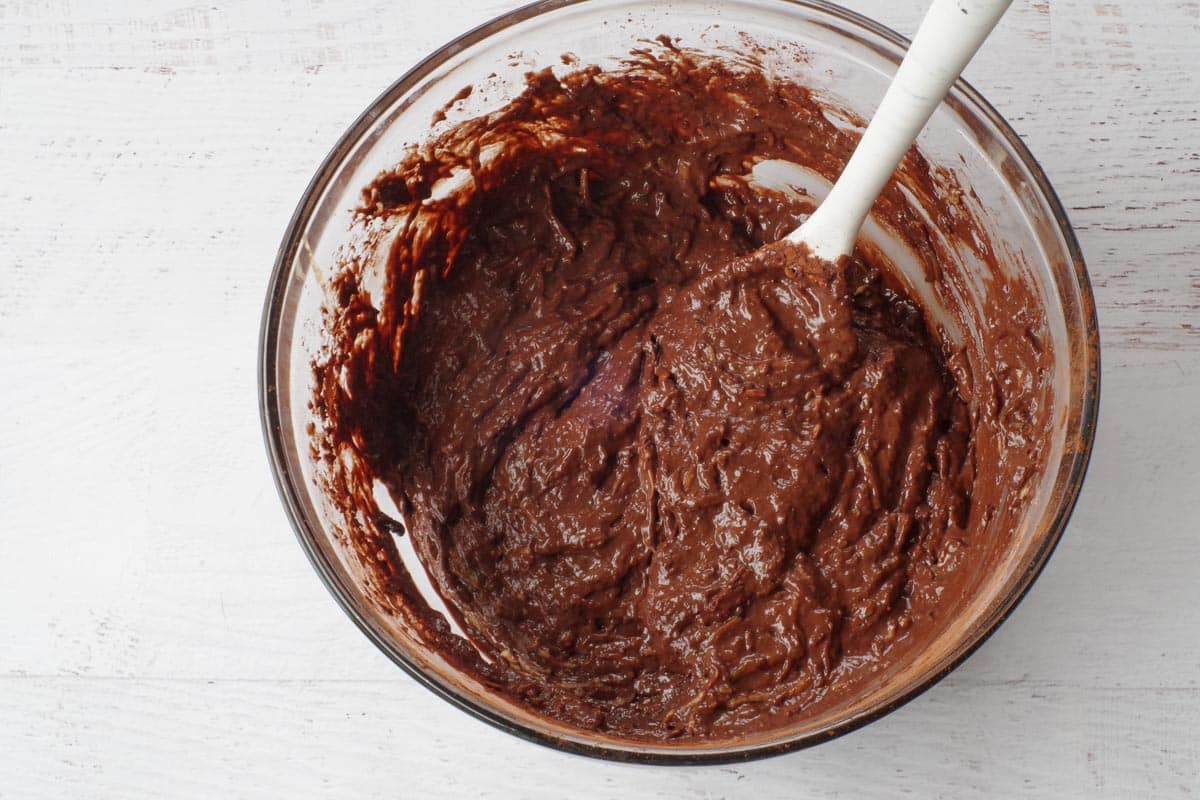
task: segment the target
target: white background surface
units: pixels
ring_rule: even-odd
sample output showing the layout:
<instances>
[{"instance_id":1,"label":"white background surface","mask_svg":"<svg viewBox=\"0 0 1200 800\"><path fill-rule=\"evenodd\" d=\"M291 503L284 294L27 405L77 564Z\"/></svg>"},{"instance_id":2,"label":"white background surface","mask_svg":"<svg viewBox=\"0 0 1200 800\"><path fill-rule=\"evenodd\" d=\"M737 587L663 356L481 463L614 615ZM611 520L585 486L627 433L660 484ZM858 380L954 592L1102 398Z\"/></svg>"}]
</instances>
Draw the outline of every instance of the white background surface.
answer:
<instances>
[{"instance_id":1,"label":"white background surface","mask_svg":"<svg viewBox=\"0 0 1200 800\"><path fill-rule=\"evenodd\" d=\"M82 797L547 797L1187 797L1200 793L1200 47L1200 2L1018 1L967 74L1031 144L1072 215L1095 283L1104 347L1103 404L1092 468L1065 540L1023 605L989 642L952 676L909 706L857 733L809 751L737 767L675 769L620 766L563 755L508 737L455 710L406 677L360 635L327 594L293 538L270 479L258 426L255 360L259 313L276 248L297 199L323 155L358 112L416 60L451 37L513 6L508 0L252 3L0 1L0 798ZM911 35L923 0L848 0L851 6Z\"/></svg>"}]
</instances>

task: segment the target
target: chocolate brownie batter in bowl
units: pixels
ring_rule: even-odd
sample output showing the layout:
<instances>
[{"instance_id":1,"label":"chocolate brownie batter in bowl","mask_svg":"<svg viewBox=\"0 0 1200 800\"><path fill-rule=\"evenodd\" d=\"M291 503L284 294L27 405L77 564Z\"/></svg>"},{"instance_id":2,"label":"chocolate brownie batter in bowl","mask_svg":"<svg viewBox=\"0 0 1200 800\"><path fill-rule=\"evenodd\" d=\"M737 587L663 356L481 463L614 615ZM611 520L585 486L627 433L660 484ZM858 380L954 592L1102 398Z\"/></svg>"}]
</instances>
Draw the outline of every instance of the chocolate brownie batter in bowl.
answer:
<instances>
[{"instance_id":1,"label":"chocolate brownie batter in bowl","mask_svg":"<svg viewBox=\"0 0 1200 800\"><path fill-rule=\"evenodd\" d=\"M268 448L287 510L315 567L352 619L396 663L447 700L503 729L555 747L595 756L663 763L740 760L812 745L871 721L925 689L979 646L1026 592L1062 533L1086 471L1098 398L1099 353L1092 297L1077 244L1055 195L1017 136L972 88L958 83L876 203L853 256L828 265L776 242L811 213L847 158L904 52L901 37L831 4L773 0L663 3L583 1L531 5L473 31L424 60L370 107L336 146L305 193L281 248L263 320L262 405Z\"/></svg>"}]
</instances>

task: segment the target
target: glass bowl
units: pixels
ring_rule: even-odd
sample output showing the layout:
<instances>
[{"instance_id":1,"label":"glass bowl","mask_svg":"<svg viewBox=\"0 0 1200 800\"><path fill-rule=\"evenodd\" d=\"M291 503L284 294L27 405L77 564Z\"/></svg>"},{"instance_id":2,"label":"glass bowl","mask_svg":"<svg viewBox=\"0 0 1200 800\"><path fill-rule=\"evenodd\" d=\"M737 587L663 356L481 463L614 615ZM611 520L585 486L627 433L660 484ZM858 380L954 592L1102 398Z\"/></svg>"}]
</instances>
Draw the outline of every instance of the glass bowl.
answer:
<instances>
[{"instance_id":1,"label":"glass bowl","mask_svg":"<svg viewBox=\"0 0 1200 800\"><path fill-rule=\"evenodd\" d=\"M828 3L781 0L550 0L521 8L465 34L426 58L383 93L348 129L320 167L300 201L279 250L265 306L260 347L260 402L267 448L281 497L304 549L329 590L361 630L402 669L454 705L508 732L564 750L604 758L652 763L703 763L745 760L813 745L866 724L916 696L958 665L1006 618L1042 569L1060 537L1080 491L1091 449L1099 392L1099 345L1092 292L1076 240L1054 190L1015 132L975 90L959 80L917 143L931 164L949 169L979 197L987 232L1024 271L1043 304L1054 356L1051 374L1054 420L1047 467L1024 507L1005 556L978 585L971 600L924 650L865 686L852 700L785 728L729 741L646 742L581 731L538 715L498 695L430 649L402 610L382 602L370 590L372 577L348 547L345 526L352 525L323 495L311 449L312 358L321 350L325 277L346 244L352 215L363 189L379 172L398 161L404 146L424 140L436 129L501 105L521 91L526 71L547 66L566 70L560 57L569 51L582 63L612 64L660 34L670 34L680 45L709 52L738 53L754 42L766 69L794 78L858 117L869 118L905 51L906 39L872 21ZM430 120L469 83L477 88L435 126ZM433 607L438 606L409 547L407 565Z\"/></svg>"}]
</instances>

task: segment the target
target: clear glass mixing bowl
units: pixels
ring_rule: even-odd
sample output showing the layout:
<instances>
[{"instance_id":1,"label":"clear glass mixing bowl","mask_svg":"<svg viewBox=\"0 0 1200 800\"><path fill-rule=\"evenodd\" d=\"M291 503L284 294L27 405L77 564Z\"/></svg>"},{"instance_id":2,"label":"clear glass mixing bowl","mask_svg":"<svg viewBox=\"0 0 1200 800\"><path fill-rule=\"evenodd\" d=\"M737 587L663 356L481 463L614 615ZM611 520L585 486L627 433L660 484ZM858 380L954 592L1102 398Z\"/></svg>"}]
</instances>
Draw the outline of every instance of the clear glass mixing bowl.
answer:
<instances>
[{"instance_id":1,"label":"clear glass mixing bowl","mask_svg":"<svg viewBox=\"0 0 1200 800\"><path fill-rule=\"evenodd\" d=\"M547 66L565 69L559 57L569 51L582 63L611 64L660 34L670 34L682 45L706 51L744 52L748 36L763 49L766 68L809 86L860 117L869 118L905 51L906 40L880 25L829 3L780 0L550 0L524 7L473 30L430 55L388 89L351 126L324 161L302 197L279 250L263 316L260 357L261 409L268 451L282 499L309 558L333 595L363 632L404 670L448 701L504 730L560 749L599 757L655 763L693 763L744 760L813 745L861 726L913 698L959 664L1003 621L1036 578L1060 537L1078 495L1090 454L1099 393L1099 346L1093 299L1078 245L1061 206L1043 172L1012 129L977 92L960 80L918 141L931 163L951 168L979 197L992 241L1002 244L1012 262L1022 264L1043 302L1055 359L1052 371L1055 417L1048 468L1026 505L1008 555L978 588L974 599L928 649L869 684L853 700L784 729L730 741L649 744L573 729L509 702L441 658L396 608L383 606L367 588L372 579L346 544L345 520L322 494L310 450L312 359L322 345L323 282L345 241L359 194L378 172L396 162L405 146L429 137L433 115L469 83L477 88L440 126L498 107L521 90L526 71Z\"/></svg>"}]
</instances>

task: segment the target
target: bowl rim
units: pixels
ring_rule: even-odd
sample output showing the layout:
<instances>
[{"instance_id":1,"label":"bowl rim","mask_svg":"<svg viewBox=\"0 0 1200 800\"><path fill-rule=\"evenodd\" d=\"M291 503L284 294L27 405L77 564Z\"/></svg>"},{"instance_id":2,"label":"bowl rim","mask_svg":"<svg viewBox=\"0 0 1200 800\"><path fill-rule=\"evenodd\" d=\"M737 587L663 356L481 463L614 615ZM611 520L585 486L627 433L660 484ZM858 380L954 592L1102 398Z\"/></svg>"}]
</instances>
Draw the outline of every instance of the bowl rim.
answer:
<instances>
[{"instance_id":1,"label":"bowl rim","mask_svg":"<svg viewBox=\"0 0 1200 800\"><path fill-rule=\"evenodd\" d=\"M512 735L556 750L616 762L675 766L741 763L805 749L856 730L892 712L928 691L979 649L1020 604L1056 549L1078 500L1093 450L1100 396L1100 338L1094 296L1082 252L1064 208L1042 168L1015 130L976 89L960 77L949 91L990 124L1023 164L1047 207L1069 254L1083 321L1083 379L1077 448L1071 448L1065 457L1072 460L1062 500L1030 562L992 616L956 657L885 704L837 723L827 729L783 741L710 751L639 750L640 743L602 745L563 739L515 721L436 682L404 654L392 646L357 609L350 592L313 539L300 498L304 493L288 466L276 382L281 313L301 235L307 226L319 201L346 156L392 103L418 84L454 55L494 34L538 16L570 6L601 3L607 0L537 0L480 24L435 50L394 81L351 123L319 165L292 214L276 257L261 318L258 353L258 391L262 431L274 480L288 519L310 563L340 607L369 640L402 670L439 697L472 716ZM904 51L911 41L879 22L826 0L759 0L821 12Z\"/></svg>"}]
</instances>

